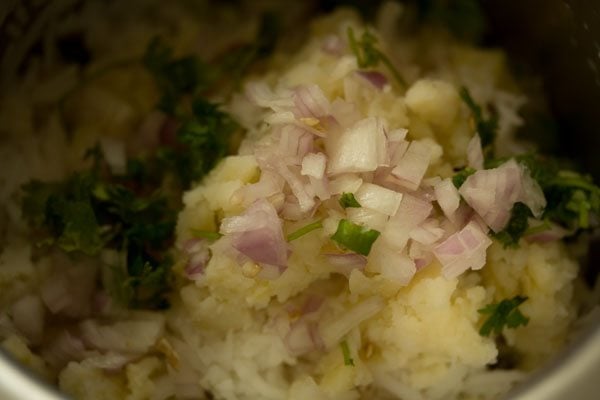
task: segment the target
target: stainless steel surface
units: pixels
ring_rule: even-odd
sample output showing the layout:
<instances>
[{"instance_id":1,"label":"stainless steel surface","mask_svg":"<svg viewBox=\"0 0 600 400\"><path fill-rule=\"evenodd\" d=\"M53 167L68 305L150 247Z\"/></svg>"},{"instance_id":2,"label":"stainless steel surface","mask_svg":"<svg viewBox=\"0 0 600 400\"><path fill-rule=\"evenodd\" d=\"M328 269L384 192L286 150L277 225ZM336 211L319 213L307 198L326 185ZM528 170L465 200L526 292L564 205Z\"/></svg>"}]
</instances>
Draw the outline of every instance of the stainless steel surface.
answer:
<instances>
[{"instance_id":1,"label":"stainless steel surface","mask_svg":"<svg viewBox=\"0 0 600 400\"><path fill-rule=\"evenodd\" d=\"M28 371L23 368L1 351L0 352L0 400L66 400L66 398L53 388L39 380Z\"/></svg>"},{"instance_id":2,"label":"stainless steel surface","mask_svg":"<svg viewBox=\"0 0 600 400\"><path fill-rule=\"evenodd\" d=\"M596 134L600 124L600 2L588 1L535 0L522 1L490 0L485 2L498 41L519 57L523 58L542 74L553 111L561 124L562 140L561 145L567 154L576 157L600 180L600 158L595 154L600 145L600 134ZM592 400L600 398L600 316L596 316L573 343L544 368L537 372L524 384L509 393L507 400ZM45 22L63 14L68 7L77 4L79 0L6 0L0 3L0 54L4 57L24 56L43 30ZM0 351L0 400L65 400L64 396L23 369ZM592 255L587 272L593 277L597 277L600 261ZM24 8L30 20L23 20L22 15L14 12L19 7ZM15 29L6 29L10 24L17 24L19 34L15 35ZM1 70L2 74L14 71L19 65L7 65L13 71Z\"/></svg>"}]
</instances>

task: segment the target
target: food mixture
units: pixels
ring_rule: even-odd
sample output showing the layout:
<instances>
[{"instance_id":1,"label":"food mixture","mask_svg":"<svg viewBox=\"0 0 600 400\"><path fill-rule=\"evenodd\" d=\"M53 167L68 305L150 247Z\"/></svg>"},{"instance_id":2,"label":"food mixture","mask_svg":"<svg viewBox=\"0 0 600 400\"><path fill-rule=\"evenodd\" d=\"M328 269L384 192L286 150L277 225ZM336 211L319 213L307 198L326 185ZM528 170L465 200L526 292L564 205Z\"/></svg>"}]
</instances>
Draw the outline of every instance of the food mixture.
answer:
<instances>
[{"instance_id":1,"label":"food mixture","mask_svg":"<svg viewBox=\"0 0 600 400\"><path fill-rule=\"evenodd\" d=\"M0 280L0 344L5 351L76 399L336 399L486 399L500 397L564 346L582 301L573 290L588 291L578 279L578 264L571 243L586 241L581 232L593 228L600 205L600 192L591 179L533 151L533 146L514 137L523 120L519 112L527 100L510 72L504 51L474 46L437 26L401 29L410 9L394 2L381 7L373 23L366 23L355 10L341 9L313 20L300 45L285 51L286 21L269 12L250 16L228 40L224 34L236 21L226 11L214 17L223 34L208 33L195 14L180 4L157 16L139 6L162 24L133 25L117 19L128 5L113 4L85 28L81 51L64 54L55 71L43 63L33 67L2 96L1 117L3 171L0 192L4 204ZM117 43L103 39L113 31L123 32ZM81 11L96 16L93 2Z\"/></svg>"}]
</instances>

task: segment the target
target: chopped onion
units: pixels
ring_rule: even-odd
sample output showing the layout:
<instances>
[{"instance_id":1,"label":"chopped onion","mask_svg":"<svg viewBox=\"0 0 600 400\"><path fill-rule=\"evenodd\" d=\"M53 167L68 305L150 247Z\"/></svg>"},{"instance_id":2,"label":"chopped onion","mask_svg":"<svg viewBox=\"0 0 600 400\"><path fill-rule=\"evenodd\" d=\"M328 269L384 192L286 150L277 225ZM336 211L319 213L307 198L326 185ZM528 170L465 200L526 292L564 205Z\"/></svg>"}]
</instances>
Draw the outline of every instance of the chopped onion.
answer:
<instances>
[{"instance_id":1,"label":"chopped onion","mask_svg":"<svg viewBox=\"0 0 600 400\"><path fill-rule=\"evenodd\" d=\"M273 109L275 111L284 111L289 110L294 107L294 102L291 95L278 96L270 89L266 83L262 82L249 82L246 86L246 95L252 103L260 107Z\"/></svg>"},{"instance_id":2,"label":"chopped onion","mask_svg":"<svg viewBox=\"0 0 600 400\"><path fill-rule=\"evenodd\" d=\"M367 262L367 258L362 255L354 253L339 254L331 253L324 254L324 255L328 262L335 272L343 275L349 277L351 272L356 269L360 270L364 270Z\"/></svg>"},{"instance_id":3,"label":"chopped onion","mask_svg":"<svg viewBox=\"0 0 600 400\"><path fill-rule=\"evenodd\" d=\"M410 190L414 190L418 189L422 179L426 172L430 161L430 149L428 145L419 141L414 141L409 144L408 148L398 163L391 172L399 181L400 184Z\"/></svg>"},{"instance_id":4,"label":"chopped onion","mask_svg":"<svg viewBox=\"0 0 600 400\"><path fill-rule=\"evenodd\" d=\"M118 321L108 325L102 324L98 321L94 320L86 320L81 322L79 326L81 330L83 339L88 345L99 350L108 351L137 354L144 354L153 346L162 335L164 331L164 317L156 313L154 318L143 320L138 320Z\"/></svg>"},{"instance_id":5,"label":"chopped onion","mask_svg":"<svg viewBox=\"0 0 600 400\"><path fill-rule=\"evenodd\" d=\"M44 303L53 314L58 314L74 318L88 316L91 310L91 302L96 283L96 268L90 265L67 265L62 269L57 271L44 282L41 289L41 297Z\"/></svg>"},{"instance_id":6,"label":"chopped onion","mask_svg":"<svg viewBox=\"0 0 600 400\"><path fill-rule=\"evenodd\" d=\"M280 130L280 138L278 150L278 156L286 157L291 159L293 163L299 165L304 156L313 150L313 136L305 130L302 129L294 125L285 125Z\"/></svg>"},{"instance_id":7,"label":"chopped onion","mask_svg":"<svg viewBox=\"0 0 600 400\"><path fill-rule=\"evenodd\" d=\"M442 266L442 274L448 279L454 278L460 275L468 269L478 270L482 268L486 261L486 249L491 245L492 241L476 222L471 221L460 231L450 236L443 242L434 248L433 252L436 257Z\"/></svg>"},{"instance_id":8,"label":"chopped onion","mask_svg":"<svg viewBox=\"0 0 600 400\"><path fill-rule=\"evenodd\" d=\"M297 87L294 91L292 98L296 108L294 112L297 118L308 117L320 118L329 115L331 112L331 104L318 85L302 85Z\"/></svg>"},{"instance_id":9,"label":"chopped onion","mask_svg":"<svg viewBox=\"0 0 600 400\"><path fill-rule=\"evenodd\" d=\"M330 162L328 166L328 174L335 175L345 173L375 171L379 165L384 164L387 153L387 142L384 131L384 123L382 119L374 117L369 117L358 122L340 136L335 138L329 138L328 146L328 150L330 157Z\"/></svg>"},{"instance_id":10,"label":"chopped onion","mask_svg":"<svg viewBox=\"0 0 600 400\"><path fill-rule=\"evenodd\" d=\"M356 224L361 225L380 232L384 229L389 218L387 215L378 211L362 207L354 208L356 207L351 207L346 209L346 213L349 220Z\"/></svg>"},{"instance_id":11,"label":"chopped onion","mask_svg":"<svg viewBox=\"0 0 600 400\"><path fill-rule=\"evenodd\" d=\"M330 183L330 190L332 194L353 193L357 191L364 181L356 174L342 174L329 181Z\"/></svg>"},{"instance_id":12,"label":"chopped onion","mask_svg":"<svg viewBox=\"0 0 600 400\"><path fill-rule=\"evenodd\" d=\"M346 46L345 42L337 35L327 35L323 40L321 45L321 49L326 53L335 56L341 56L343 53Z\"/></svg>"},{"instance_id":13,"label":"chopped onion","mask_svg":"<svg viewBox=\"0 0 600 400\"><path fill-rule=\"evenodd\" d=\"M220 232L225 235L231 235L232 245L238 251L256 262L268 264L284 268L287 264L287 244L283 234L281 221L279 218L275 209L267 200L261 199L254 203L241 215L224 219L221 224Z\"/></svg>"},{"instance_id":14,"label":"chopped onion","mask_svg":"<svg viewBox=\"0 0 600 400\"><path fill-rule=\"evenodd\" d=\"M468 166L477 170L483 169L484 163L484 158L481 144L481 140L479 134L475 134L468 144L467 151L467 156Z\"/></svg>"},{"instance_id":15,"label":"chopped onion","mask_svg":"<svg viewBox=\"0 0 600 400\"><path fill-rule=\"evenodd\" d=\"M302 165L301 174L307 176L319 179L323 178L325 172L326 164L326 156L322 153L310 153L305 156L302 160Z\"/></svg>"},{"instance_id":16,"label":"chopped onion","mask_svg":"<svg viewBox=\"0 0 600 400\"><path fill-rule=\"evenodd\" d=\"M86 358L85 363L90 366L98 368L111 372L116 372L122 369L123 367L139 358L139 356L137 355L126 354L110 351L104 354Z\"/></svg>"},{"instance_id":17,"label":"chopped onion","mask_svg":"<svg viewBox=\"0 0 600 400\"><path fill-rule=\"evenodd\" d=\"M431 203L427 201L414 196L404 194L398 210L395 215L391 217L382 233L382 237L390 246L399 251L403 249L406 245L411 231L427 219L433 209Z\"/></svg>"},{"instance_id":18,"label":"chopped onion","mask_svg":"<svg viewBox=\"0 0 600 400\"><path fill-rule=\"evenodd\" d=\"M126 173L126 163L127 165L126 156L125 143L122 141L111 137L101 136L99 141L104 157L111 171L115 174L120 175Z\"/></svg>"},{"instance_id":19,"label":"chopped onion","mask_svg":"<svg viewBox=\"0 0 600 400\"><path fill-rule=\"evenodd\" d=\"M235 192L234 196L241 199L242 204L246 207L253 203L257 200L263 198L267 198L282 192L285 182L281 176L272 171L266 169L261 171L261 175L259 181L253 184L244 186Z\"/></svg>"},{"instance_id":20,"label":"chopped onion","mask_svg":"<svg viewBox=\"0 0 600 400\"><path fill-rule=\"evenodd\" d=\"M459 192L465 200L481 217L492 230L496 232L502 230L510 219L510 212L515 202L521 201L531 208L534 215L539 216L545 205L545 199L541 188L515 160L511 160L496 168L487 170L481 170L468 177L459 190Z\"/></svg>"},{"instance_id":21,"label":"chopped onion","mask_svg":"<svg viewBox=\"0 0 600 400\"><path fill-rule=\"evenodd\" d=\"M447 178L442 180L434 185L434 191L435 197L440 207L444 213L450 220L454 220L454 215L460 204L460 195L457 189L450 178Z\"/></svg>"},{"instance_id":22,"label":"chopped onion","mask_svg":"<svg viewBox=\"0 0 600 400\"><path fill-rule=\"evenodd\" d=\"M357 107L354 103L342 100L338 98L332 104L332 115L340 126L343 128L351 127L360 121L360 114L357 109Z\"/></svg>"},{"instance_id":23,"label":"chopped onion","mask_svg":"<svg viewBox=\"0 0 600 400\"><path fill-rule=\"evenodd\" d=\"M309 176L309 181L310 185L308 186L307 191L313 196L315 196L324 201L331 197L328 180L326 176L324 176L320 179Z\"/></svg>"},{"instance_id":24,"label":"chopped onion","mask_svg":"<svg viewBox=\"0 0 600 400\"><path fill-rule=\"evenodd\" d=\"M367 183L363 183L355 194L355 197L362 207L368 208L379 212L389 216L394 215L398 209L402 198L402 194L375 184Z\"/></svg>"},{"instance_id":25,"label":"chopped onion","mask_svg":"<svg viewBox=\"0 0 600 400\"><path fill-rule=\"evenodd\" d=\"M292 324L289 331L285 337L284 342L289 351L293 355L298 356L320 348L321 346L321 340L319 336L319 333L316 322L302 319Z\"/></svg>"},{"instance_id":26,"label":"chopped onion","mask_svg":"<svg viewBox=\"0 0 600 400\"><path fill-rule=\"evenodd\" d=\"M411 239L422 244L430 245L436 242L444 236L445 230L439 227L438 221L433 219L429 219L419 226L412 230L409 235Z\"/></svg>"},{"instance_id":27,"label":"chopped onion","mask_svg":"<svg viewBox=\"0 0 600 400\"><path fill-rule=\"evenodd\" d=\"M406 254L391 247L386 243L381 241L375 243L369 257L369 270L375 272L379 273L386 278L402 285L407 285L415 274L416 270L415 263Z\"/></svg>"},{"instance_id":28,"label":"chopped onion","mask_svg":"<svg viewBox=\"0 0 600 400\"><path fill-rule=\"evenodd\" d=\"M341 339L348 334L351 330L362 322L372 317L382 310L385 304L382 298L378 296L373 296L353 306L329 320L323 320L319 326L320 337L326 348L330 348L338 344Z\"/></svg>"},{"instance_id":29,"label":"chopped onion","mask_svg":"<svg viewBox=\"0 0 600 400\"><path fill-rule=\"evenodd\" d=\"M66 330L63 330L55 337L50 341L48 345L44 347L41 353L44 359L52 366L58 368L62 368L69 362L74 360L79 361L84 358L87 354L86 348L82 340Z\"/></svg>"},{"instance_id":30,"label":"chopped onion","mask_svg":"<svg viewBox=\"0 0 600 400\"><path fill-rule=\"evenodd\" d=\"M387 84L388 86L388 81L387 77L378 71L372 71L358 70L356 74L377 89L382 90Z\"/></svg>"}]
</instances>

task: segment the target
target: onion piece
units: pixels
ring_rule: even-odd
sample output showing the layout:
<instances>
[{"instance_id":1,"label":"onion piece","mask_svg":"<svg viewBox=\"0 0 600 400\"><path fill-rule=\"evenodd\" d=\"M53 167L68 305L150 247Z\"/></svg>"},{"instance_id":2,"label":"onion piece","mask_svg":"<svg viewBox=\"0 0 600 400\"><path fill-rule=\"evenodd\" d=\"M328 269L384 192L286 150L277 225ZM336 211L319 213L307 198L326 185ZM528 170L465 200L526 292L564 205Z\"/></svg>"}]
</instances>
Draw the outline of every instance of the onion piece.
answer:
<instances>
[{"instance_id":1,"label":"onion piece","mask_svg":"<svg viewBox=\"0 0 600 400\"><path fill-rule=\"evenodd\" d=\"M313 136L305 130L302 129L294 125L285 125L279 130L280 137L277 155L292 159L292 163L299 165L304 156L313 150Z\"/></svg>"},{"instance_id":2,"label":"onion piece","mask_svg":"<svg viewBox=\"0 0 600 400\"><path fill-rule=\"evenodd\" d=\"M356 269L362 271L365 267L368 259L364 256L356 253L348 253L342 254L328 253L323 255L331 267L333 268L334 272L338 273L347 277L349 277L351 272Z\"/></svg>"},{"instance_id":3,"label":"onion piece","mask_svg":"<svg viewBox=\"0 0 600 400\"><path fill-rule=\"evenodd\" d=\"M408 148L396 166L392 169L391 174L397 178L400 184L410 190L414 190L418 189L422 179L426 172L430 161L430 149L428 145L419 141L414 141L409 144Z\"/></svg>"},{"instance_id":4,"label":"onion piece","mask_svg":"<svg viewBox=\"0 0 600 400\"><path fill-rule=\"evenodd\" d=\"M294 102L291 95L278 96L272 91L266 83L262 82L249 82L246 86L245 91L248 98L252 103L260 107L273 109L275 111L285 111L294 107Z\"/></svg>"},{"instance_id":5,"label":"onion piece","mask_svg":"<svg viewBox=\"0 0 600 400\"><path fill-rule=\"evenodd\" d=\"M321 50L330 55L335 56L341 56L343 53L346 46L345 42L337 35L328 35L324 37L324 38L321 44Z\"/></svg>"},{"instance_id":6,"label":"onion piece","mask_svg":"<svg viewBox=\"0 0 600 400\"><path fill-rule=\"evenodd\" d=\"M486 233L482 230L477 222L471 221L460 231L450 236L443 242L434 248L433 252L436 257L442 266L442 273L448 280L457 277L470 268L474 270L480 269L485 265L486 259L486 251L492 242Z\"/></svg>"},{"instance_id":7,"label":"onion piece","mask_svg":"<svg viewBox=\"0 0 600 400\"><path fill-rule=\"evenodd\" d=\"M408 257L406 253L396 250L384 242L380 241L375 243L369 255L369 270L375 272L379 273L386 278L399 284L405 286L410 282L416 271L415 262Z\"/></svg>"},{"instance_id":8,"label":"onion piece","mask_svg":"<svg viewBox=\"0 0 600 400\"><path fill-rule=\"evenodd\" d=\"M330 190L332 194L355 193L363 183L363 179L356 174L342 174L330 180Z\"/></svg>"},{"instance_id":9,"label":"onion piece","mask_svg":"<svg viewBox=\"0 0 600 400\"><path fill-rule=\"evenodd\" d=\"M125 173L127 161L125 145L123 141L110 137L102 136L99 140L103 155L110 169L114 174L121 175Z\"/></svg>"},{"instance_id":10,"label":"onion piece","mask_svg":"<svg viewBox=\"0 0 600 400\"><path fill-rule=\"evenodd\" d=\"M378 211L362 207L357 208L351 207L346 209L346 213L349 220L356 224L370 228L380 232L384 229L389 218L387 215Z\"/></svg>"},{"instance_id":11,"label":"onion piece","mask_svg":"<svg viewBox=\"0 0 600 400\"><path fill-rule=\"evenodd\" d=\"M408 241L410 232L416 227L426 220L431 213L433 207L430 202L408 194L404 194L398 210L395 215L390 218L382 233L383 240L396 250L400 251L405 247Z\"/></svg>"},{"instance_id":12,"label":"onion piece","mask_svg":"<svg viewBox=\"0 0 600 400\"><path fill-rule=\"evenodd\" d=\"M283 233L281 221L274 207L267 200L261 199L252 204L242 215L226 218L221 222L220 233L227 235L231 235L231 242L233 247L241 253L256 262L268 264L284 268L287 264L287 245Z\"/></svg>"},{"instance_id":13,"label":"onion piece","mask_svg":"<svg viewBox=\"0 0 600 400\"><path fill-rule=\"evenodd\" d=\"M266 169L261 171L261 175L259 181L255 183L243 186L234 193L234 197L241 199L241 203L246 207L253 203L257 200L263 198L267 198L282 192L285 182L281 176L272 171Z\"/></svg>"},{"instance_id":14,"label":"onion piece","mask_svg":"<svg viewBox=\"0 0 600 400\"><path fill-rule=\"evenodd\" d=\"M294 113L297 118L309 117L318 118L326 116L331 113L331 104L318 85L311 84L313 85L302 85L297 87L293 92L292 97L295 107Z\"/></svg>"},{"instance_id":15,"label":"onion piece","mask_svg":"<svg viewBox=\"0 0 600 400\"><path fill-rule=\"evenodd\" d=\"M468 166L474 169L479 170L483 169L484 165L484 159L481 141L479 134L475 134L468 144L467 149L467 158Z\"/></svg>"},{"instance_id":16,"label":"onion piece","mask_svg":"<svg viewBox=\"0 0 600 400\"><path fill-rule=\"evenodd\" d=\"M47 345L42 349L41 353L44 359L52 366L56 368L63 368L69 361L79 361L86 357L89 353L86 348L82 340L66 330L63 330Z\"/></svg>"},{"instance_id":17,"label":"onion piece","mask_svg":"<svg viewBox=\"0 0 600 400\"><path fill-rule=\"evenodd\" d=\"M298 356L316 350L322 347L318 329L316 322L304 320L302 319L292 324L289 331L285 337L284 342L291 355Z\"/></svg>"},{"instance_id":18,"label":"onion piece","mask_svg":"<svg viewBox=\"0 0 600 400\"><path fill-rule=\"evenodd\" d=\"M402 194L375 184L369 183L363 183L359 189L355 192L355 197L362 207L377 211L389 216L395 215L400 205L402 198Z\"/></svg>"},{"instance_id":19,"label":"onion piece","mask_svg":"<svg viewBox=\"0 0 600 400\"><path fill-rule=\"evenodd\" d=\"M379 165L384 164L387 153L387 142L384 131L384 120L374 117L369 117L358 122L349 129L344 132L340 137L330 138L327 145L330 161L328 168L328 174L333 175L356 172L368 172L375 171Z\"/></svg>"},{"instance_id":20,"label":"onion piece","mask_svg":"<svg viewBox=\"0 0 600 400\"><path fill-rule=\"evenodd\" d=\"M92 297L96 282L96 268L92 265L67 265L62 269L57 271L48 278L43 284L41 288L41 297L44 303L53 314L58 314L75 318L84 317L90 314Z\"/></svg>"},{"instance_id":21,"label":"onion piece","mask_svg":"<svg viewBox=\"0 0 600 400\"><path fill-rule=\"evenodd\" d=\"M440 207L448 219L452 220L454 219L454 215L460 204L460 195L457 189L450 178L447 178L442 180L434 185L434 193L437 201Z\"/></svg>"},{"instance_id":22,"label":"onion piece","mask_svg":"<svg viewBox=\"0 0 600 400\"><path fill-rule=\"evenodd\" d=\"M444 236L445 230L440 227L438 221L434 219L429 219L419 226L414 229L410 231L409 237L415 241L425 245L430 245L436 242Z\"/></svg>"},{"instance_id":23,"label":"onion piece","mask_svg":"<svg viewBox=\"0 0 600 400\"><path fill-rule=\"evenodd\" d=\"M459 190L459 192L465 200L481 217L494 232L502 230L510 219L510 212L515 202L521 201L529 207L536 217L540 216L545 206L545 198L539 185L530 177L528 172L513 159L496 168L487 170L481 170L468 177Z\"/></svg>"},{"instance_id":24,"label":"onion piece","mask_svg":"<svg viewBox=\"0 0 600 400\"><path fill-rule=\"evenodd\" d=\"M90 346L99 350L121 352L121 353L144 354L153 346L162 335L164 331L164 317L159 314L154 314L156 317L144 320L140 320L118 321L108 325L103 324L95 320L85 320L79 324L84 342Z\"/></svg>"},{"instance_id":25,"label":"onion piece","mask_svg":"<svg viewBox=\"0 0 600 400\"><path fill-rule=\"evenodd\" d=\"M343 312L328 320L323 319L319 325L319 333L325 347L330 348L338 344L341 339L348 334L351 330L362 322L374 316L384 308L385 304L384 300L378 296L373 296L351 307Z\"/></svg>"},{"instance_id":26,"label":"onion piece","mask_svg":"<svg viewBox=\"0 0 600 400\"><path fill-rule=\"evenodd\" d=\"M360 70L356 72L356 74L377 89L380 90L384 89L388 85L388 81L387 77L378 71L373 71Z\"/></svg>"},{"instance_id":27,"label":"onion piece","mask_svg":"<svg viewBox=\"0 0 600 400\"><path fill-rule=\"evenodd\" d=\"M320 153L312 153L306 154L302 160L302 165L301 174L307 176L319 179L323 178L325 172L326 166L326 157L323 153L319 152Z\"/></svg>"},{"instance_id":28,"label":"onion piece","mask_svg":"<svg viewBox=\"0 0 600 400\"><path fill-rule=\"evenodd\" d=\"M137 355L126 354L110 351L104 354L91 357L85 359L85 363L90 366L94 367L111 372L117 372L119 371L128 364L138 359L140 357Z\"/></svg>"}]
</instances>

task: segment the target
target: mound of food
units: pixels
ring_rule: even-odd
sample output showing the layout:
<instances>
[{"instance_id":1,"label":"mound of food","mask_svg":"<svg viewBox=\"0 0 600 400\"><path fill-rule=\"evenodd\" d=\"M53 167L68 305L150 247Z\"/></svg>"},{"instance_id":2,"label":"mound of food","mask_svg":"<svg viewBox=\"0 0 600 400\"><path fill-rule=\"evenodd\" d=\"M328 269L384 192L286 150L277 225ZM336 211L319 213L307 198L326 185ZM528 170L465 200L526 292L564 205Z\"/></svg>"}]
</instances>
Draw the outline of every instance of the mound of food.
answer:
<instances>
[{"instance_id":1,"label":"mound of food","mask_svg":"<svg viewBox=\"0 0 600 400\"><path fill-rule=\"evenodd\" d=\"M313 22L310 36L294 55L277 52L268 32L276 25L268 15L256 30L256 40L206 65L191 56L181 56L157 38L146 48L141 65L118 65L67 94L50 124L56 146L74 150L98 141L75 172L57 171L49 181L33 180L22 186L23 217L10 217L20 229L3 249L0 271L0 335L4 349L79 399L404 399L483 399L500 397L561 348L578 313L573 291L579 267L563 240L593 226L600 204L600 191L590 179L534 152L513 137L522 121L518 111L525 101L510 73L503 52L470 46L435 28L399 35L396 22L403 9L393 2L382 9L377 27L365 25L353 11L341 10ZM68 109L90 100L116 105L105 121ZM57 125L64 116L81 138L69 143ZM120 104L110 85L124 93L123 82L141 91ZM86 134L87 125L105 124L114 136ZM235 155L229 151L242 141Z\"/></svg>"}]
</instances>

